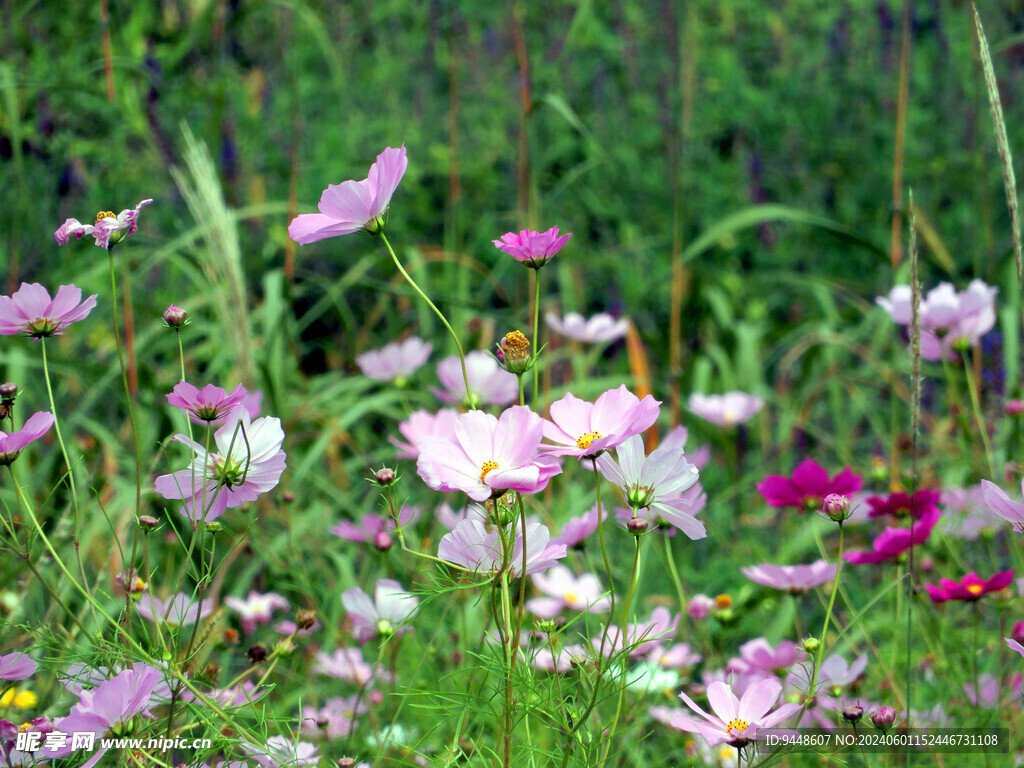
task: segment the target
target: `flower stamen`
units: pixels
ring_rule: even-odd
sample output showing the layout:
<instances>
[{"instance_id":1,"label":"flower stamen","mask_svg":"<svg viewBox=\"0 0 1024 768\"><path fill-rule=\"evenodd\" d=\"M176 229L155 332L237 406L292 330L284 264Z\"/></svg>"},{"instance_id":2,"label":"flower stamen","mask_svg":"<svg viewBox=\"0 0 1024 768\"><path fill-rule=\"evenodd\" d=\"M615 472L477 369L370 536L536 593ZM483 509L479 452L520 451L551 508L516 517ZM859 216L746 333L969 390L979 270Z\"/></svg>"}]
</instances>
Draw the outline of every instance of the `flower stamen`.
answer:
<instances>
[{"instance_id":1,"label":"flower stamen","mask_svg":"<svg viewBox=\"0 0 1024 768\"><path fill-rule=\"evenodd\" d=\"M116 216L113 212L109 211L101 211L97 213L95 220L97 224L105 218L116 218Z\"/></svg>"},{"instance_id":2,"label":"flower stamen","mask_svg":"<svg viewBox=\"0 0 1024 768\"><path fill-rule=\"evenodd\" d=\"M737 719L730 720L727 724L727 728L730 732L735 731L742 733L749 727L749 722L745 720Z\"/></svg>"},{"instance_id":3,"label":"flower stamen","mask_svg":"<svg viewBox=\"0 0 1024 768\"><path fill-rule=\"evenodd\" d=\"M481 471L480 478L481 482L485 482L486 476L493 470L499 468L500 465L496 462L492 460L486 460L481 467Z\"/></svg>"},{"instance_id":4,"label":"flower stamen","mask_svg":"<svg viewBox=\"0 0 1024 768\"><path fill-rule=\"evenodd\" d=\"M590 447L594 440L604 437L598 432L594 431L582 435L576 440L576 444L579 449L584 450Z\"/></svg>"}]
</instances>

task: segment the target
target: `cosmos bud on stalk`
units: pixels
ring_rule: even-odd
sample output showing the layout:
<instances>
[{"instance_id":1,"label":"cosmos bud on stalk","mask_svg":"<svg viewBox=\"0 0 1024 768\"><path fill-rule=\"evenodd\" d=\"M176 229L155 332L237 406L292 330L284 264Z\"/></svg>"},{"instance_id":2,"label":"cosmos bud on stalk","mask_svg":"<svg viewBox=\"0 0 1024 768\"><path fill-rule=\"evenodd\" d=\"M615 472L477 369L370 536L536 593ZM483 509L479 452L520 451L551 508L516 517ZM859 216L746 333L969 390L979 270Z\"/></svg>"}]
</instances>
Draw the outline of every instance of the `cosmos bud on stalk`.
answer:
<instances>
[{"instance_id":1,"label":"cosmos bud on stalk","mask_svg":"<svg viewBox=\"0 0 1024 768\"><path fill-rule=\"evenodd\" d=\"M850 499L844 495L834 493L830 493L824 498L822 510L830 519L838 523L841 523L851 516Z\"/></svg>"},{"instance_id":2,"label":"cosmos bud on stalk","mask_svg":"<svg viewBox=\"0 0 1024 768\"><path fill-rule=\"evenodd\" d=\"M506 370L519 376L532 368L535 361L530 352L530 342L522 332L515 330L506 334L498 344L498 349L496 355L500 365Z\"/></svg>"}]
</instances>

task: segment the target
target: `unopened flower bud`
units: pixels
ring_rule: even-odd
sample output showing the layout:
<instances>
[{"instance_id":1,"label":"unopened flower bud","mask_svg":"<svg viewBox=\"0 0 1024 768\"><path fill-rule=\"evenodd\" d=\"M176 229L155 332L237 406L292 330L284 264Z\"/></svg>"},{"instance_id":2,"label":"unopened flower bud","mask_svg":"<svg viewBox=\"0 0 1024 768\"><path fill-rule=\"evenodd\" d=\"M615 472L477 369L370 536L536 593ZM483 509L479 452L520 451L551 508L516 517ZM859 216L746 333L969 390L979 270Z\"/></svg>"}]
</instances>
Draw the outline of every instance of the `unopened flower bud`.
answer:
<instances>
[{"instance_id":1,"label":"unopened flower bud","mask_svg":"<svg viewBox=\"0 0 1024 768\"><path fill-rule=\"evenodd\" d=\"M388 639L394 635L395 629L391 621L382 618L378 620L376 627L379 636L384 639Z\"/></svg>"},{"instance_id":2,"label":"unopened flower bud","mask_svg":"<svg viewBox=\"0 0 1024 768\"><path fill-rule=\"evenodd\" d=\"M722 610L732 607L733 601L730 595L724 593L714 597L714 604L717 609Z\"/></svg>"},{"instance_id":3,"label":"unopened flower bud","mask_svg":"<svg viewBox=\"0 0 1024 768\"><path fill-rule=\"evenodd\" d=\"M506 497L496 499L492 499L485 502L485 507L488 511L492 520L498 525L505 526L511 523L515 518L515 512Z\"/></svg>"},{"instance_id":4,"label":"unopened flower bud","mask_svg":"<svg viewBox=\"0 0 1024 768\"><path fill-rule=\"evenodd\" d=\"M557 630L557 626L556 622L550 619L547 619L536 622L535 626L539 631L550 634Z\"/></svg>"},{"instance_id":5,"label":"unopened flower bud","mask_svg":"<svg viewBox=\"0 0 1024 768\"><path fill-rule=\"evenodd\" d=\"M506 370L515 374L521 374L529 370L532 366L534 361L530 351L530 342L522 332L515 330L506 334L498 344L498 349L501 355L499 361Z\"/></svg>"},{"instance_id":6,"label":"unopened flower bud","mask_svg":"<svg viewBox=\"0 0 1024 768\"><path fill-rule=\"evenodd\" d=\"M342 757L337 760L337 764L338 768L354 768L356 762L354 758L348 757Z\"/></svg>"},{"instance_id":7,"label":"unopened flower bud","mask_svg":"<svg viewBox=\"0 0 1024 768\"><path fill-rule=\"evenodd\" d=\"M393 485L397 478L395 471L390 468L384 467L377 471L374 476L374 481L378 486L385 487Z\"/></svg>"},{"instance_id":8,"label":"unopened flower bud","mask_svg":"<svg viewBox=\"0 0 1024 768\"><path fill-rule=\"evenodd\" d=\"M374 689L376 690L371 691L369 698L372 705L376 706L380 706L383 702L383 695L381 691Z\"/></svg>"},{"instance_id":9,"label":"unopened flower bud","mask_svg":"<svg viewBox=\"0 0 1024 768\"><path fill-rule=\"evenodd\" d=\"M627 530L635 536L639 537L647 531L649 527L649 523L645 518L639 517L632 517L627 523Z\"/></svg>"},{"instance_id":10,"label":"unopened flower bud","mask_svg":"<svg viewBox=\"0 0 1024 768\"><path fill-rule=\"evenodd\" d=\"M247 655L251 664L255 665L265 660L268 654L267 648L261 644L257 643L248 648Z\"/></svg>"},{"instance_id":11,"label":"unopened flower bud","mask_svg":"<svg viewBox=\"0 0 1024 768\"><path fill-rule=\"evenodd\" d=\"M814 637L808 637L803 640L803 649L810 654L816 653L820 647L820 641Z\"/></svg>"},{"instance_id":12,"label":"unopened flower bud","mask_svg":"<svg viewBox=\"0 0 1024 768\"><path fill-rule=\"evenodd\" d=\"M8 404L14 401L18 394L18 387L15 383L7 382L0 385L0 400Z\"/></svg>"},{"instance_id":13,"label":"unopened flower bud","mask_svg":"<svg viewBox=\"0 0 1024 768\"><path fill-rule=\"evenodd\" d=\"M843 719L850 723L855 724L860 721L864 713L863 707L853 704L845 707L842 711L842 715Z\"/></svg>"},{"instance_id":14,"label":"unopened flower bud","mask_svg":"<svg viewBox=\"0 0 1024 768\"><path fill-rule=\"evenodd\" d=\"M871 723L877 730L885 731L891 728L895 721L896 714L894 709L887 706L883 706L871 715Z\"/></svg>"},{"instance_id":15,"label":"unopened flower bud","mask_svg":"<svg viewBox=\"0 0 1024 768\"><path fill-rule=\"evenodd\" d=\"M167 326L176 329L185 326L189 321L187 312L183 309L173 304L164 311L162 317Z\"/></svg>"},{"instance_id":16,"label":"unopened flower bud","mask_svg":"<svg viewBox=\"0 0 1024 768\"><path fill-rule=\"evenodd\" d=\"M295 615L295 622L298 629L302 630L311 628L315 623L316 619L316 615L315 611L304 609L299 609Z\"/></svg>"},{"instance_id":17,"label":"unopened flower bud","mask_svg":"<svg viewBox=\"0 0 1024 768\"><path fill-rule=\"evenodd\" d=\"M290 491L286 491L281 495L282 500L286 503L290 503L294 502L296 497L294 493Z\"/></svg>"},{"instance_id":18,"label":"unopened flower bud","mask_svg":"<svg viewBox=\"0 0 1024 768\"><path fill-rule=\"evenodd\" d=\"M385 530L379 530L374 534L373 541L373 545L379 552L387 552L392 547L393 541L391 536Z\"/></svg>"},{"instance_id":19,"label":"unopened flower bud","mask_svg":"<svg viewBox=\"0 0 1024 768\"><path fill-rule=\"evenodd\" d=\"M152 530L156 528L159 524L159 520L157 518L150 515L140 515L137 521L140 528L145 531Z\"/></svg>"},{"instance_id":20,"label":"unopened flower bud","mask_svg":"<svg viewBox=\"0 0 1024 768\"><path fill-rule=\"evenodd\" d=\"M823 502L822 511L831 519L839 524L851 516L850 499L844 495L833 493L827 495Z\"/></svg>"},{"instance_id":21,"label":"unopened flower bud","mask_svg":"<svg viewBox=\"0 0 1024 768\"><path fill-rule=\"evenodd\" d=\"M210 521L204 523L205 529L212 534L215 534L219 532L223 529L223 525L217 521Z\"/></svg>"}]
</instances>

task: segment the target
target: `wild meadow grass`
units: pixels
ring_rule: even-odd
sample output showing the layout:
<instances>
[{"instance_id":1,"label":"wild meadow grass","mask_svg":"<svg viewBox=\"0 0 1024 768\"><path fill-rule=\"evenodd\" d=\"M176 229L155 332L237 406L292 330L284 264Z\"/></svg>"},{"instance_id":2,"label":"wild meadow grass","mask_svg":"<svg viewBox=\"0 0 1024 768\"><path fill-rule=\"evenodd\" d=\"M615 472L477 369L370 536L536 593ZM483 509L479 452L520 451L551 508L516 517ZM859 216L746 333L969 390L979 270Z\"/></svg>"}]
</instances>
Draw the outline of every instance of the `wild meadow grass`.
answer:
<instances>
[{"instance_id":1,"label":"wild meadow grass","mask_svg":"<svg viewBox=\"0 0 1024 768\"><path fill-rule=\"evenodd\" d=\"M461 6L390 1L364 4L76 4L62 12L12 2L0 33L6 288L0 307L0 765L256 766L1013 765L1023 761L1024 605L1020 250L1013 150L1021 146L1014 11L935 2L927 8L757 3ZM834 737L899 738L943 740L944 753L903 745L834 747ZM819 739L816 753L766 743L769 726Z\"/></svg>"}]
</instances>

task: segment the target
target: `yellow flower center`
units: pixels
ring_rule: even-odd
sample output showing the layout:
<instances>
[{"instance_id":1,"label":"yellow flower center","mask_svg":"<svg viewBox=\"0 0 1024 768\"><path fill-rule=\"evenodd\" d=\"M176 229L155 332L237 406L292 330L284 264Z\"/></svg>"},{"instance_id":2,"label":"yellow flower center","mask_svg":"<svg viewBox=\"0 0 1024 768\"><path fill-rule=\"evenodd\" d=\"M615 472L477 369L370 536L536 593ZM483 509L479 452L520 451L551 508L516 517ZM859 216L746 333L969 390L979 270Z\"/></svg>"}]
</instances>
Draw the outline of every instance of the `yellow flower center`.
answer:
<instances>
[{"instance_id":1,"label":"yellow flower center","mask_svg":"<svg viewBox=\"0 0 1024 768\"><path fill-rule=\"evenodd\" d=\"M594 431L585 434L579 437L576 442L578 449L584 450L590 447L594 440L603 437L599 432Z\"/></svg>"},{"instance_id":2,"label":"yellow flower center","mask_svg":"<svg viewBox=\"0 0 1024 768\"><path fill-rule=\"evenodd\" d=\"M493 460L489 460L484 462L481 468L481 472L480 477L481 482L485 482L486 476L493 470L499 468L499 464Z\"/></svg>"},{"instance_id":3,"label":"yellow flower center","mask_svg":"<svg viewBox=\"0 0 1024 768\"><path fill-rule=\"evenodd\" d=\"M570 591L564 594L564 599L567 604L574 605L578 603L578 596L574 591Z\"/></svg>"},{"instance_id":4,"label":"yellow flower center","mask_svg":"<svg viewBox=\"0 0 1024 768\"><path fill-rule=\"evenodd\" d=\"M96 216L96 223L99 223L102 219L107 218L116 218L116 216L113 212L109 211L99 211Z\"/></svg>"},{"instance_id":5,"label":"yellow flower center","mask_svg":"<svg viewBox=\"0 0 1024 768\"><path fill-rule=\"evenodd\" d=\"M743 733L749 726L749 722L741 719L734 719L727 723L727 728L730 732L734 730Z\"/></svg>"},{"instance_id":6,"label":"yellow flower center","mask_svg":"<svg viewBox=\"0 0 1024 768\"><path fill-rule=\"evenodd\" d=\"M972 584L966 587L967 591L974 595L981 595L983 592L983 586L978 584Z\"/></svg>"}]
</instances>

